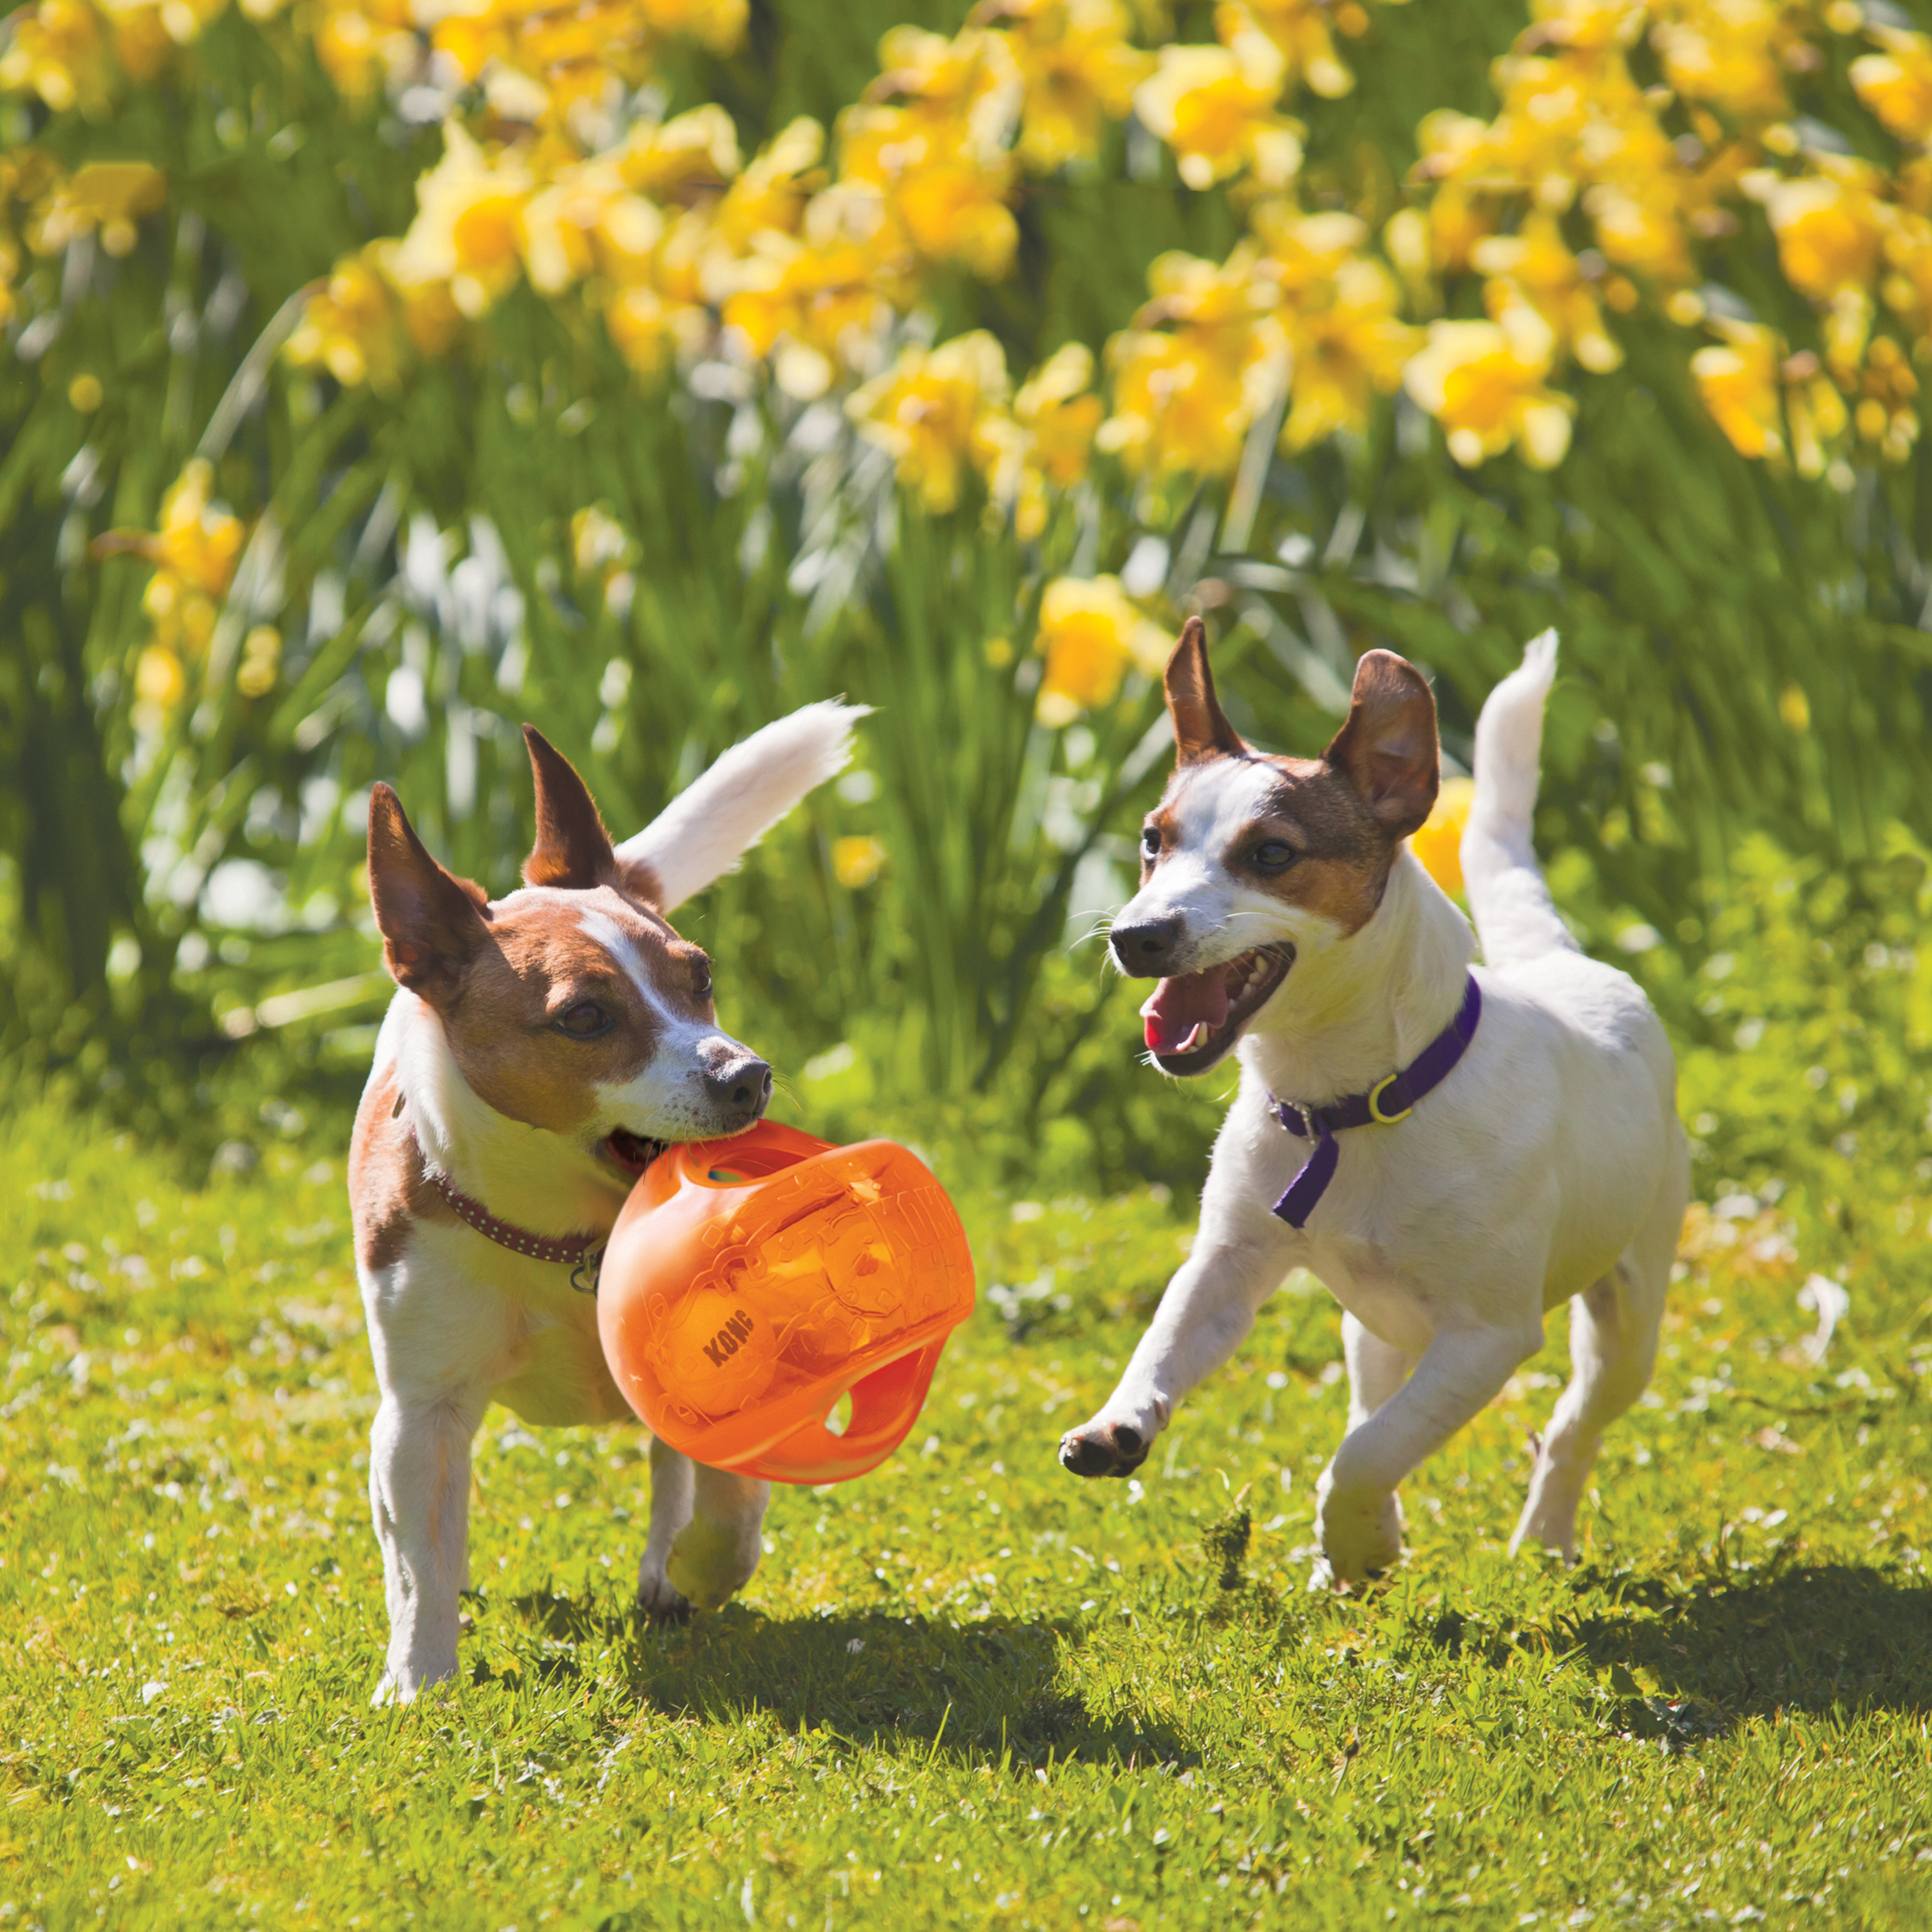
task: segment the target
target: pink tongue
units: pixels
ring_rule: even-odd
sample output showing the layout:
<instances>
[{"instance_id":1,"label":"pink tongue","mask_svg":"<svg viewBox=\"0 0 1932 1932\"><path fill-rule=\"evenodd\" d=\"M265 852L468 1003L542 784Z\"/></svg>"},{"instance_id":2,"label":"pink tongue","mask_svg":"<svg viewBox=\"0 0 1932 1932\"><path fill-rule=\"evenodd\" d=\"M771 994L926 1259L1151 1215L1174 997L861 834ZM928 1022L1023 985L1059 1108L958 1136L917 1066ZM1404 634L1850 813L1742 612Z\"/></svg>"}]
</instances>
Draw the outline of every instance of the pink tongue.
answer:
<instances>
[{"instance_id":1,"label":"pink tongue","mask_svg":"<svg viewBox=\"0 0 1932 1932\"><path fill-rule=\"evenodd\" d=\"M1225 965L1192 974L1162 980L1141 1012L1145 1022L1144 1036L1148 1048L1158 1054L1178 1052L1201 1022L1216 1028L1225 1022L1229 1008Z\"/></svg>"}]
</instances>

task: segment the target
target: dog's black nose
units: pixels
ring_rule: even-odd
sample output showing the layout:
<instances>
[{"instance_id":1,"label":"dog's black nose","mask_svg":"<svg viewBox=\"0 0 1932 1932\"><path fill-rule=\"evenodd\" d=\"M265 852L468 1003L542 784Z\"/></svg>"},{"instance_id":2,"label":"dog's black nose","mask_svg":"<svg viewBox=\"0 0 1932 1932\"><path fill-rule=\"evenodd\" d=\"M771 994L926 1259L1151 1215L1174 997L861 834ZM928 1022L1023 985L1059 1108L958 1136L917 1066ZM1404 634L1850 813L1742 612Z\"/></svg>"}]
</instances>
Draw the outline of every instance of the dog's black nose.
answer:
<instances>
[{"instance_id":1,"label":"dog's black nose","mask_svg":"<svg viewBox=\"0 0 1932 1932\"><path fill-rule=\"evenodd\" d=\"M1183 916L1176 913L1163 918L1125 926L1116 926L1110 934L1112 948L1122 970L1130 976L1164 976L1170 971L1172 962L1185 927Z\"/></svg>"},{"instance_id":2,"label":"dog's black nose","mask_svg":"<svg viewBox=\"0 0 1932 1932\"><path fill-rule=\"evenodd\" d=\"M720 1106L735 1109L754 1109L761 1114L772 1096L773 1076L769 1064L748 1056L704 1076L707 1091Z\"/></svg>"}]
</instances>

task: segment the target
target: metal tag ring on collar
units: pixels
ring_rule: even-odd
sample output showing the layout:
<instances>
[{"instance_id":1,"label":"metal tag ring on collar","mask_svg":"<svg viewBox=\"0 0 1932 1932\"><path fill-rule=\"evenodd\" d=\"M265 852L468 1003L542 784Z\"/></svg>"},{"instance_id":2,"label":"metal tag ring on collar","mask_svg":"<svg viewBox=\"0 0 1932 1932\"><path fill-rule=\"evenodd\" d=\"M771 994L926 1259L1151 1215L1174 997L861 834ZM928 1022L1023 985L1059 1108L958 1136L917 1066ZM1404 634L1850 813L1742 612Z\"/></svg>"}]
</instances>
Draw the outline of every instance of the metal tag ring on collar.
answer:
<instances>
[{"instance_id":1,"label":"metal tag ring on collar","mask_svg":"<svg viewBox=\"0 0 1932 1932\"><path fill-rule=\"evenodd\" d=\"M1408 1118L1413 1112L1413 1106L1404 1107L1399 1113L1386 1114L1381 1108L1381 1096L1402 1077L1400 1072L1389 1076L1370 1090L1366 1099L1370 1119L1377 1124L1391 1125Z\"/></svg>"}]
</instances>

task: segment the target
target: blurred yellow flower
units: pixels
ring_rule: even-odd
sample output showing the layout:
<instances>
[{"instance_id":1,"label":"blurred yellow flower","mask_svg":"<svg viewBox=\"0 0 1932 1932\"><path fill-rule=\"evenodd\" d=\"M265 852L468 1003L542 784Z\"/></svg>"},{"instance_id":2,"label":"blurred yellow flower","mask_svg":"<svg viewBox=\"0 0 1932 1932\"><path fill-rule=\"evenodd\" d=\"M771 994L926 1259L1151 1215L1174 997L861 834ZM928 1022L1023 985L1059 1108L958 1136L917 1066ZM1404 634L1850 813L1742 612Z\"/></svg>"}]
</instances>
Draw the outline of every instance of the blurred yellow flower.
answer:
<instances>
[{"instance_id":1,"label":"blurred yellow flower","mask_svg":"<svg viewBox=\"0 0 1932 1932\"><path fill-rule=\"evenodd\" d=\"M243 640L241 658L236 674L236 688L243 697L254 699L266 695L278 682L284 640L277 628L264 623L251 628Z\"/></svg>"},{"instance_id":2,"label":"blurred yellow flower","mask_svg":"<svg viewBox=\"0 0 1932 1932\"><path fill-rule=\"evenodd\" d=\"M1443 780L1427 820L1411 836L1411 848L1436 884L1447 893L1460 896L1463 886L1460 848L1473 802L1474 783L1468 778L1451 777Z\"/></svg>"},{"instance_id":3,"label":"blurred yellow flower","mask_svg":"<svg viewBox=\"0 0 1932 1932\"><path fill-rule=\"evenodd\" d=\"M742 164L734 124L723 107L707 103L668 121L637 127L607 158L616 165L627 186L655 202L688 206L698 199L723 191L739 175Z\"/></svg>"},{"instance_id":4,"label":"blurred yellow flower","mask_svg":"<svg viewBox=\"0 0 1932 1932\"><path fill-rule=\"evenodd\" d=\"M731 254L743 254L757 236L769 232L793 236L800 231L812 190L823 182L819 166L824 149L824 130L815 119L800 116L775 136L734 180L712 212L712 230L718 242Z\"/></svg>"},{"instance_id":5,"label":"blurred yellow flower","mask_svg":"<svg viewBox=\"0 0 1932 1932\"><path fill-rule=\"evenodd\" d=\"M1276 313L1280 290L1268 278L1252 244L1243 244L1220 266L1176 251L1157 258L1148 272L1154 298L1107 346L1113 378L1114 412L1096 433L1096 446L1120 456L1136 473L1226 475L1238 464L1244 440L1256 416L1279 399L1288 385L1291 356L1288 336Z\"/></svg>"},{"instance_id":6,"label":"blurred yellow flower","mask_svg":"<svg viewBox=\"0 0 1932 1932\"><path fill-rule=\"evenodd\" d=\"M1690 369L1705 406L1736 449L1749 458L1780 455L1784 448L1778 383L1780 346L1772 332L1760 326L1738 324L1727 328L1728 342L1701 347L1691 358Z\"/></svg>"},{"instance_id":7,"label":"blurred yellow flower","mask_svg":"<svg viewBox=\"0 0 1932 1932\"><path fill-rule=\"evenodd\" d=\"M841 166L848 182L870 184L879 192L884 207L918 254L932 260L957 260L982 278L992 279L1006 273L1017 244L1018 228L1006 200L1011 184L1012 158L1002 148L988 148L973 135L970 116L947 119L925 110L862 103L846 111L839 124Z\"/></svg>"},{"instance_id":8,"label":"blurred yellow flower","mask_svg":"<svg viewBox=\"0 0 1932 1932\"><path fill-rule=\"evenodd\" d=\"M1792 178L1757 177L1747 181L1747 190L1762 201L1778 244L1780 266L1795 289L1816 299L1828 299L1842 289L1867 287L1874 278L1882 254L1882 207L1874 194L1871 170L1862 164L1819 155L1820 173Z\"/></svg>"},{"instance_id":9,"label":"blurred yellow flower","mask_svg":"<svg viewBox=\"0 0 1932 1932\"><path fill-rule=\"evenodd\" d=\"M125 256L136 244L138 218L161 209L166 200L166 179L160 170L142 162L88 164L54 188L38 208L29 237L38 253L56 254L80 236L98 232L102 248L110 256Z\"/></svg>"},{"instance_id":10,"label":"blurred yellow flower","mask_svg":"<svg viewBox=\"0 0 1932 1932\"><path fill-rule=\"evenodd\" d=\"M590 273L599 272L619 286L646 279L665 224L658 207L631 188L619 164L608 158L566 164L522 205L519 215L518 247L532 285L546 295L555 295Z\"/></svg>"},{"instance_id":11,"label":"blurred yellow flower","mask_svg":"<svg viewBox=\"0 0 1932 1932\"><path fill-rule=\"evenodd\" d=\"M325 284L310 296L284 352L294 366L322 368L346 388L368 383L379 393L392 393L400 386L403 356L398 302L380 268L380 244L374 244L358 255L343 258Z\"/></svg>"},{"instance_id":12,"label":"blurred yellow flower","mask_svg":"<svg viewBox=\"0 0 1932 1932\"><path fill-rule=\"evenodd\" d=\"M140 704L163 714L178 706L186 692L187 680L180 659L170 649L152 643L142 649L136 661L134 687Z\"/></svg>"},{"instance_id":13,"label":"blurred yellow flower","mask_svg":"<svg viewBox=\"0 0 1932 1932\"><path fill-rule=\"evenodd\" d=\"M1168 656L1168 639L1130 602L1117 577L1109 574L1090 579L1058 578L1048 585L1042 596L1039 622L1040 646L1046 660L1036 710L1041 721L1057 729L1086 711L1111 704L1118 694L1127 670L1136 664L1150 673L1158 672Z\"/></svg>"},{"instance_id":14,"label":"blurred yellow flower","mask_svg":"<svg viewBox=\"0 0 1932 1932\"><path fill-rule=\"evenodd\" d=\"M155 566L142 602L152 622L152 645L176 661L204 652L215 626L217 599L225 593L232 580L245 536L244 527L224 505L211 500L214 471L206 458L192 458L164 496L157 530L111 530L94 541L89 553L97 559L123 554L138 555ZM166 667L158 658L149 670L156 678Z\"/></svg>"},{"instance_id":15,"label":"blurred yellow flower","mask_svg":"<svg viewBox=\"0 0 1932 1932\"><path fill-rule=\"evenodd\" d=\"M1233 45L1236 35L1252 27L1264 33L1284 57L1288 86L1300 80L1318 97L1334 100L1347 94L1354 86L1354 75L1335 56L1330 10L1322 0L1221 0L1216 16L1217 33L1224 44Z\"/></svg>"},{"instance_id":16,"label":"blurred yellow flower","mask_svg":"<svg viewBox=\"0 0 1932 1932\"><path fill-rule=\"evenodd\" d=\"M1430 324L1426 345L1404 371L1405 386L1414 402L1444 424L1450 454L1462 466L1473 466L1515 445L1532 466L1547 469L1560 461L1568 448L1572 402L1545 385L1556 346L1554 332L1534 310L1520 302L1492 321L1439 321Z\"/></svg>"},{"instance_id":17,"label":"blurred yellow flower","mask_svg":"<svg viewBox=\"0 0 1932 1932\"><path fill-rule=\"evenodd\" d=\"M317 58L340 92L352 102L362 100L389 80L405 76L418 64L421 55L410 0L326 0L311 18L313 42Z\"/></svg>"},{"instance_id":18,"label":"blurred yellow flower","mask_svg":"<svg viewBox=\"0 0 1932 1932\"><path fill-rule=\"evenodd\" d=\"M1026 167L1045 173L1097 154L1106 121L1124 119L1131 107L1133 92L1155 65L1153 56L1130 44L1130 17L1121 0L985 0L972 16L974 24L1004 28L1024 89L1016 152Z\"/></svg>"},{"instance_id":19,"label":"blurred yellow flower","mask_svg":"<svg viewBox=\"0 0 1932 1932\"><path fill-rule=\"evenodd\" d=\"M833 840L832 846L832 871L839 884L850 890L862 890L874 883L882 872L887 856L886 848L878 838L868 836L845 836Z\"/></svg>"},{"instance_id":20,"label":"blurred yellow flower","mask_svg":"<svg viewBox=\"0 0 1932 1932\"><path fill-rule=\"evenodd\" d=\"M1915 144L1932 142L1932 39L1924 34L1875 27L1872 34L1887 51L1862 56L1851 63L1849 76L1858 97L1897 140Z\"/></svg>"},{"instance_id":21,"label":"blurred yellow flower","mask_svg":"<svg viewBox=\"0 0 1932 1932\"><path fill-rule=\"evenodd\" d=\"M1780 0L1652 0L1652 11L1658 18L1650 37L1670 85L1687 99L1706 101L1736 119L1762 122L1780 118L1789 110L1785 77L1806 64L1804 14Z\"/></svg>"},{"instance_id":22,"label":"blurred yellow flower","mask_svg":"<svg viewBox=\"0 0 1932 1932\"><path fill-rule=\"evenodd\" d=\"M1292 351L1289 412L1282 435L1282 448L1292 454L1340 430L1359 430L1366 424L1374 395L1393 394L1419 338L1400 317L1400 290L1384 265L1365 254L1366 226L1356 217L1340 213L1301 214L1285 202L1258 206L1250 221L1266 252L1258 265L1261 274L1275 281L1282 290L1280 316Z\"/></svg>"},{"instance_id":23,"label":"blurred yellow flower","mask_svg":"<svg viewBox=\"0 0 1932 1932\"><path fill-rule=\"evenodd\" d=\"M518 278L524 240L523 212L535 187L524 155L512 149L491 160L457 120L444 124L445 152L441 160L416 182L418 212L390 261L390 272L404 290L442 284L460 314L473 320L482 316Z\"/></svg>"},{"instance_id":24,"label":"blurred yellow flower","mask_svg":"<svg viewBox=\"0 0 1932 1932\"><path fill-rule=\"evenodd\" d=\"M1086 473L1095 434L1105 410L1100 398L1090 392L1094 370L1093 356L1083 344L1065 344L1022 386L1015 399L1014 416L1021 433L1023 466L1016 514L1016 532L1024 542L1036 537L1046 525L1048 487L1064 490L1076 482Z\"/></svg>"},{"instance_id":25,"label":"blurred yellow flower","mask_svg":"<svg viewBox=\"0 0 1932 1932\"><path fill-rule=\"evenodd\" d=\"M1286 62L1273 42L1251 24L1237 33L1232 46L1170 45L1160 49L1157 70L1135 91L1133 107L1142 124L1174 151L1180 178L1190 188L1202 190L1250 168L1264 187L1283 187L1298 171L1302 158L1300 127L1275 112L1286 74Z\"/></svg>"},{"instance_id":26,"label":"blurred yellow flower","mask_svg":"<svg viewBox=\"0 0 1932 1932\"><path fill-rule=\"evenodd\" d=\"M1009 384L1004 353L995 337L982 330L955 338L935 349L907 348L892 368L854 392L845 407L862 434L895 457L901 483L918 491L927 510L943 514L956 507L967 472L974 468L989 476L1006 452L1009 439L1001 436Z\"/></svg>"},{"instance_id":27,"label":"blurred yellow flower","mask_svg":"<svg viewBox=\"0 0 1932 1932\"><path fill-rule=\"evenodd\" d=\"M55 114L76 110L92 118L104 115L110 105L112 65L98 15L84 0L40 0L40 4L14 11L8 23L11 32L0 52L0 92L34 94Z\"/></svg>"},{"instance_id":28,"label":"blurred yellow flower","mask_svg":"<svg viewBox=\"0 0 1932 1932\"><path fill-rule=\"evenodd\" d=\"M1546 213L1532 212L1516 235L1486 237L1472 250L1472 266L1490 279L1487 303L1492 316L1516 300L1528 303L1550 325L1561 345L1592 373L1606 373L1621 364L1623 352L1605 332L1596 293L1564 241L1557 220Z\"/></svg>"}]
</instances>

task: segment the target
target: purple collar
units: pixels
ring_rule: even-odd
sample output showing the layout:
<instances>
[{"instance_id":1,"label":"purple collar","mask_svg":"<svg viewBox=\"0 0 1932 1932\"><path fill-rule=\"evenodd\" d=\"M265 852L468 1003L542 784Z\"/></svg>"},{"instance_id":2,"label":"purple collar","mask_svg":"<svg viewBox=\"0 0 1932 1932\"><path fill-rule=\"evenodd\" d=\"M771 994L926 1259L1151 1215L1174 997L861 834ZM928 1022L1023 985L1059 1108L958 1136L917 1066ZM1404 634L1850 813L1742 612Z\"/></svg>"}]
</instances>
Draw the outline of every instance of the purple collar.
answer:
<instances>
[{"instance_id":1,"label":"purple collar","mask_svg":"<svg viewBox=\"0 0 1932 1932\"><path fill-rule=\"evenodd\" d=\"M1481 1000L1478 985L1471 975L1461 1006L1450 1024L1408 1065L1364 1093L1346 1096L1324 1106L1313 1108L1270 1096L1272 1110L1286 1130L1298 1138L1314 1139L1315 1149L1271 1211L1298 1230L1302 1228L1334 1175L1340 1157L1336 1132L1370 1124L1392 1125L1408 1117L1415 1105L1442 1082L1458 1064L1474 1036L1480 1016Z\"/></svg>"}]
</instances>

